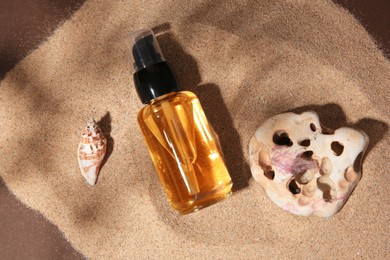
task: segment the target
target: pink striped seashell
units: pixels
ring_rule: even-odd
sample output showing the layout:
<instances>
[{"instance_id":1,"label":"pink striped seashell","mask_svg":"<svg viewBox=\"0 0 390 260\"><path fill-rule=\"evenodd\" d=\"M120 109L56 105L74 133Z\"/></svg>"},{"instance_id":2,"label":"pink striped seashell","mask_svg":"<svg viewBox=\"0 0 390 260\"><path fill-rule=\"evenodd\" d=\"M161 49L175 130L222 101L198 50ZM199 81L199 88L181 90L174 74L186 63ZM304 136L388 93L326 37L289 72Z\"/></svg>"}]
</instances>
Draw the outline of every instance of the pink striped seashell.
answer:
<instances>
[{"instance_id":1,"label":"pink striped seashell","mask_svg":"<svg viewBox=\"0 0 390 260\"><path fill-rule=\"evenodd\" d=\"M78 160L81 172L81 173L86 180L89 185L94 186L96 183L100 167L106 154L107 146L107 141L101 130L98 126L96 122L92 116L81 136L82 138L81 142L78 148Z\"/></svg>"}]
</instances>

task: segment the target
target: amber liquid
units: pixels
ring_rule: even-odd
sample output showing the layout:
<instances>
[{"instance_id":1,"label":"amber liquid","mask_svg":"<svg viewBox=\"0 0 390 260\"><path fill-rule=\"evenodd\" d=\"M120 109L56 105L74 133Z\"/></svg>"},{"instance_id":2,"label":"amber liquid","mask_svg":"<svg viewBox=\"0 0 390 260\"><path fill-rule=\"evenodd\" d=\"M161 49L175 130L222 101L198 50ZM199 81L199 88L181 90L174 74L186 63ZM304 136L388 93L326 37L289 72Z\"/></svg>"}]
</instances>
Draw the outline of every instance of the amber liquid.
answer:
<instances>
[{"instance_id":1,"label":"amber liquid","mask_svg":"<svg viewBox=\"0 0 390 260\"><path fill-rule=\"evenodd\" d=\"M224 163L218 139L207 120L197 97L191 92L184 91L167 94L155 100L149 105L143 108L138 115L138 121L146 141L151 157L172 207L182 214L191 212L212 204L231 194L232 183L227 169Z\"/></svg>"}]
</instances>

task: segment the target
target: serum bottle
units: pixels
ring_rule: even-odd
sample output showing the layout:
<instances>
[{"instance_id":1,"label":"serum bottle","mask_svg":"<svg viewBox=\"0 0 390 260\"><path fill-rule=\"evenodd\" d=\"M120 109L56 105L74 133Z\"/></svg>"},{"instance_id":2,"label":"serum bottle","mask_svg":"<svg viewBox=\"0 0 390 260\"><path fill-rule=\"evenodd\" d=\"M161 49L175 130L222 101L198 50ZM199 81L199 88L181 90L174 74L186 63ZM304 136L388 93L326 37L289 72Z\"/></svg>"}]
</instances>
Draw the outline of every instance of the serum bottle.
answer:
<instances>
[{"instance_id":1,"label":"serum bottle","mask_svg":"<svg viewBox=\"0 0 390 260\"><path fill-rule=\"evenodd\" d=\"M145 105L138 114L138 121L155 167L170 203L172 207L182 214L190 213L217 202L223 199L231 194L232 182L224 162L218 138L209 124L197 96L193 93L188 91L180 91L177 79L169 64L165 60L152 30L144 29L133 33L127 40L132 54L135 72L133 77L138 96Z\"/></svg>"}]
</instances>

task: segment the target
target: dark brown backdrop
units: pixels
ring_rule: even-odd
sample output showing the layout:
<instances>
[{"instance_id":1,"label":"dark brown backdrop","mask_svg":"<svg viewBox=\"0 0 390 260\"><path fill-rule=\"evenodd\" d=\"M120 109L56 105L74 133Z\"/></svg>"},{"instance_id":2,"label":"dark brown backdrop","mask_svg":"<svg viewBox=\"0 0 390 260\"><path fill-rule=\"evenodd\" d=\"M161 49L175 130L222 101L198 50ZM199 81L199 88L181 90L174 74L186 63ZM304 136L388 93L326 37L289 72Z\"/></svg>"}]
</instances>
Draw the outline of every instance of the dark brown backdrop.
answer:
<instances>
[{"instance_id":1,"label":"dark brown backdrop","mask_svg":"<svg viewBox=\"0 0 390 260\"><path fill-rule=\"evenodd\" d=\"M66 19L83 4L84 0L20 0L14 1L4 0L0 0L0 79L23 58L43 41L52 34L55 29ZM18 200L7 189L4 182L0 179L0 259L83 259L84 257L75 251L69 243L63 237L58 228L45 219L41 214L28 208Z\"/></svg>"},{"instance_id":2,"label":"dark brown backdrop","mask_svg":"<svg viewBox=\"0 0 390 260\"><path fill-rule=\"evenodd\" d=\"M84 0L20 0L16 1L0 0L0 79L24 57L48 37L66 19L83 4ZM76 252L60 233L58 228L45 219L41 214L28 208L20 202L9 191L0 177L0 259L83 259L83 256ZM349 10L362 24L374 38L387 57L390 58L390 0L333 0L338 4Z\"/></svg>"}]
</instances>

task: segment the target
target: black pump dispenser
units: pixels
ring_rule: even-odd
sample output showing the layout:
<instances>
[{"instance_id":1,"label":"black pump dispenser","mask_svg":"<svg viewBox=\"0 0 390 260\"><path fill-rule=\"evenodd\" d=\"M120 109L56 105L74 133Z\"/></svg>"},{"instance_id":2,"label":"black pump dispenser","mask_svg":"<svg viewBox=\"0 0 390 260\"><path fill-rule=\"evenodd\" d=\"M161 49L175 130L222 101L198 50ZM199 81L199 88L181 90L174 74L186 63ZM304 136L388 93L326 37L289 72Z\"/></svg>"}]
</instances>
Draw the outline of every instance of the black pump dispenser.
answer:
<instances>
[{"instance_id":1,"label":"black pump dispenser","mask_svg":"<svg viewBox=\"0 0 390 260\"><path fill-rule=\"evenodd\" d=\"M144 105L161 96L173 92L179 91L179 84L173 71L163 56L156 38L151 30L146 29L144 30L137 31L131 34L127 41L131 51L135 72L133 76L135 86L139 97Z\"/></svg>"}]
</instances>

